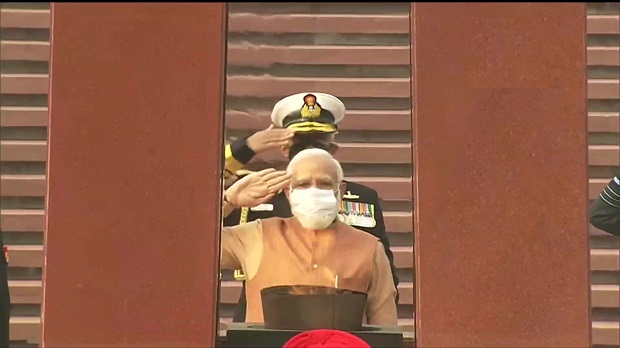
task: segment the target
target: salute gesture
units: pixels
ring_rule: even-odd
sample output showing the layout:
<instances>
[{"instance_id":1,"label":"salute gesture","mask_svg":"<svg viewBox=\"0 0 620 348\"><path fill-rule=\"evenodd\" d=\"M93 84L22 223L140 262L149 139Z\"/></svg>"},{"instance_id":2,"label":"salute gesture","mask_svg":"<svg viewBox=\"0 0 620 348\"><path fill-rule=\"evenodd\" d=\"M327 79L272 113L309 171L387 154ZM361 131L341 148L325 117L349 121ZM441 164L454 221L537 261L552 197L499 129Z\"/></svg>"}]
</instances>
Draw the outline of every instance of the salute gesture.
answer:
<instances>
[{"instance_id":1,"label":"salute gesture","mask_svg":"<svg viewBox=\"0 0 620 348\"><path fill-rule=\"evenodd\" d=\"M226 202L234 207L254 207L259 205L268 201L282 190L290 184L291 175L284 171L277 171L271 168L249 174L236 182L225 191L224 196L224 202Z\"/></svg>"},{"instance_id":2,"label":"salute gesture","mask_svg":"<svg viewBox=\"0 0 620 348\"><path fill-rule=\"evenodd\" d=\"M247 146L256 153L260 153L272 149L278 149L283 146L287 146L294 135L294 131L284 128L275 128L274 125L270 125L267 129L262 130L255 133L247 139Z\"/></svg>"}]
</instances>

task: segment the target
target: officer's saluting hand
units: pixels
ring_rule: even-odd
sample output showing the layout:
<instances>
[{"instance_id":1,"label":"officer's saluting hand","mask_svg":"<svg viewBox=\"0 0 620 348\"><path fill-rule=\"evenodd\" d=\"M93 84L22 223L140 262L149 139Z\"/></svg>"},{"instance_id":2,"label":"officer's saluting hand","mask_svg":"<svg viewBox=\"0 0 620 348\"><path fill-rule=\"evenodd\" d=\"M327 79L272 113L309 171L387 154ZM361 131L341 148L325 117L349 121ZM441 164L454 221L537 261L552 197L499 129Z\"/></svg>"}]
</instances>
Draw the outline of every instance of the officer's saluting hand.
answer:
<instances>
[{"instance_id":1,"label":"officer's saluting hand","mask_svg":"<svg viewBox=\"0 0 620 348\"><path fill-rule=\"evenodd\" d=\"M253 152L258 153L273 149L279 149L284 146L287 146L293 137L295 132L289 129L283 128L275 128L273 124L266 129L257 132L247 138L247 145Z\"/></svg>"}]
</instances>

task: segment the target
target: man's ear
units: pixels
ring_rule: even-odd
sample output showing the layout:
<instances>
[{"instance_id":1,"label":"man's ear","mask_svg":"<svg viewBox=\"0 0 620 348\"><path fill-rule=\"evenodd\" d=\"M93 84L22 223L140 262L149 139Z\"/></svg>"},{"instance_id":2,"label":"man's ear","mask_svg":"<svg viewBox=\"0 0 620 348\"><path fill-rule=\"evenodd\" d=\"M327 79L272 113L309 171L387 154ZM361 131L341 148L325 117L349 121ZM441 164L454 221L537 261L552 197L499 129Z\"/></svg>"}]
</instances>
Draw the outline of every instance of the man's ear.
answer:
<instances>
[{"instance_id":1,"label":"man's ear","mask_svg":"<svg viewBox=\"0 0 620 348\"><path fill-rule=\"evenodd\" d=\"M288 146L281 146L280 148L281 152L285 158L289 158L290 147Z\"/></svg>"},{"instance_id":2,"label":"man's ear","mask_svg":"<svg viewBox=\"0 0 620 348\"><path fill-rule=\"evenodd\" d=\"M334 142L331 142L329 145L329 150L330 154L335 155L335 153L339 150L339 146Z\"/></svg>"},{"instance_id":3,"label":"man's ear","mask_svg":"<svg viewBox=\"0 0 620 348\"><path fill-rule=\"evenodd\" d=\"M341 201L346 191L346 182L342 182L339 186L340 197L338 197Z\"/></svg>"}]
</instances>

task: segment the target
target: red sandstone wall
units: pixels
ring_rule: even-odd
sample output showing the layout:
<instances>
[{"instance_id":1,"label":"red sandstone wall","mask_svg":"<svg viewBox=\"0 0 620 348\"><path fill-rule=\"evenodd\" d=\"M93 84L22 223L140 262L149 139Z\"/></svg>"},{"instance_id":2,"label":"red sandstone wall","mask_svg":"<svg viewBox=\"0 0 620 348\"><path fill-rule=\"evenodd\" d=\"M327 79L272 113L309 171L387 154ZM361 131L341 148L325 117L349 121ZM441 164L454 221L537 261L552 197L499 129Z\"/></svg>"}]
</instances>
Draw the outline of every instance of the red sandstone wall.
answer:
<instances>
[{"instance_id":1,"label":"red sandstone wall","mask_svg":"<svg viewBox=\"0 0 620 348\"><path fill-rule=\"evenodd\" d=\"M283 4L231 4L227 98L227 133L229 137L244 135L268 125L270 109L280 96L308 90L326 91L342 97L349 110L339 135L341 150L339 157L349 178L376 188L383 199L387 225L401 279L400 321L407 331L413 327L412 246L410 133L408 4L376 3L357 5L330 3L287 3ZM47 107L47 82L49 47L49 13L47 4L3 3L1 13L1 153L1 225L6 243L10 245L10 286L13 303L12 338L38 344L40 333L41 274L44 213ZM618 169L620 90L619 56L620 10L619 5L590 4L588 20L588 78L590 149L590 197L594 198ZM593 331L595 345L620 345L620 262L619 255L620 241L591 228ZM222 287L221 316L225 322L230 317L241 287L227 272ZM253 166L278 165L284 160L275 152L260 157Z\"/></svg>"}]
</instances>

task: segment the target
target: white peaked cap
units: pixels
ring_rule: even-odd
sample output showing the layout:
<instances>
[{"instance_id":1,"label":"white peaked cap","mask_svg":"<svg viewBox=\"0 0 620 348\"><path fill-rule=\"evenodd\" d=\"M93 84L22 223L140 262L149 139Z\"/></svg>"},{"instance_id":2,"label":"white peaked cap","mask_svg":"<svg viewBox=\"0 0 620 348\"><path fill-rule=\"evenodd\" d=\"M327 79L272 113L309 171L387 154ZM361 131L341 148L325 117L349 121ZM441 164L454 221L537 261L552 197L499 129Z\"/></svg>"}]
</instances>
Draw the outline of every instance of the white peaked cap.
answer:
<instances>
[{"instance_id":1,"label":"white peaked cap","mask_svg":"<svg viewBox=\"0 0 620 348\"><path fill-rule=\"evenodd\" d=\"M337 133L337 125L344 117L346 109L344 104L341 100L334 96L329 94L317 92L305 92L288 96L277 102L274 107L271 116L272 123L276 126L282 128L288 128L300 132Z\"/></svg>"}]
</instances>

